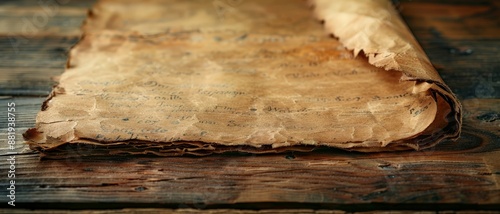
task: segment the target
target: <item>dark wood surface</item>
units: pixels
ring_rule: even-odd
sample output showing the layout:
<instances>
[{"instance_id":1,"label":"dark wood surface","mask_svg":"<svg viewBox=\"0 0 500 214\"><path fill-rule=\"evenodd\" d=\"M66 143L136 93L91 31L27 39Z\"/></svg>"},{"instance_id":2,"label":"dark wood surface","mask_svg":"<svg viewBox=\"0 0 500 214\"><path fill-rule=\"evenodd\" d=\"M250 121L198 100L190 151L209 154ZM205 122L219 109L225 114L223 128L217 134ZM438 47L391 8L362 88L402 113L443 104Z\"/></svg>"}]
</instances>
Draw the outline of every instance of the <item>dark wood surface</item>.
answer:
<instances>
[{"instance_id":1,"label":"dark wood surface","mask_svg":"<svg viewBox=\"0 0 500 214\"><path fill-rule=\"evenodd\" d=\"M188 208L176 209L154 208L127 208L123 209L101 210L84 210L72 211L73 213L82 214L114 214L118 213L133 214L155 214L159 213L166 214L199 214L203 213L208 214L224 214L228 213L243 214L352 214L354 213L338 210L322 210L300 209L286 209L248 210L224 209L196 209ZM355 212L354 214L374 214L378 213L401 214L498 214L498 211L481 211L473 210L455 211L451 210L443 211L410 211L406 210L402 211L388 211L379 210L375 211L371 211ZM11 214L20 214L33 213L33 211L25 209L11 210L0 210L0 213ZM37 210L37 213L44 214L65 214L69 212L69 210Z\"/></svg>"},{"instance_id":2,"label":"dark wood surface","mask_svg":"<svg viewBox=\"0 0 500 214\"><path fill-rule=\"evenodd\" d=\"M182 209L178 210L155 209L151 212L191 213L196 211L184 208L207 209L214 213L227 211L219 209L251 209L240 213L258 213L253 209L271 209L285 213L322 213L313 209L331 209L338 210L324 213L367 212L375 210L500 210L500 0L427 0L399 1L398 6L404 18L444 79L461 100L464 107L464 125L462 137L457 142L444 142L434 148L418 152L406 152L367 154L325 149L309 153L292 153L269 155L228 154L203 157L132 157L53 160L40 161L38 156L24 145L21 134L28 128L33 127L36 114L55 81L56 76L63 72L67 52L80 36L79 28L93 0L59 0L60 4L55 1L1 0L0 5L0 120L0 164L2 195L6 195L9 151L7 144L7 103L16 102L16 153L16 213L29 212L18 208L51 209L114 209L131 208L125 212L143 212L144 207ZM91 153L91 148L77 148L74 153ZM9 207L7 197L2 196L0 207ZM49 11L43 2L54 3ZM0 213L9 213L13 210L0 210Z\"/></svg>"}]
</instances>

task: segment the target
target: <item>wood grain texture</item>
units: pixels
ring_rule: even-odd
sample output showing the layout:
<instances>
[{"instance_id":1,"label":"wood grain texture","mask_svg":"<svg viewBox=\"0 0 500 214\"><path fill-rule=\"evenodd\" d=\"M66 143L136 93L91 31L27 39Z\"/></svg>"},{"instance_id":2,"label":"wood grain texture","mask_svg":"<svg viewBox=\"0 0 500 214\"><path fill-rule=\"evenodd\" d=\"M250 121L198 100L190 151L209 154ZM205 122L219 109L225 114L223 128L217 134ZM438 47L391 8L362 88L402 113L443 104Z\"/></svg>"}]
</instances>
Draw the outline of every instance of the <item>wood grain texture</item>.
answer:
<instances>
[{"instance_id":1,"label":"wood grain texture","mask_svg":"<svg viewBox=\"0 0 500 214\"><path fill-rule=\"evenodd\" d=\"M154 214L158 213L167 214L224 214L228 213L239 214L374 214L378 213L393 214L494 214L499 212L493 211L480 211L476 210L472 211L412 211L405 210L401 211L389 211L385 210L361 212L349 212L338 210L318 210L302 209L294 210L290 209L268 210L246 210L224 209L201 210L193 209L178 209L144 208L142 209L128 209L106 210L86 210L82 211L66 210L36 210L37 213L44 214L64 214L68 213L87 214L123 213L128 214L132 213L137 214ZM32 210L21 209L17 210L11 209L9 210L5 209L0 211L0 213L15 214L33 213Z\"/></svg>"},{"instance_id":2,"label":"wood grain texture","mask_svg":"<svg viewBox=\"0 0 500 214\"><path fill-rule=\"evenodd\" d=\"M60 75L63 71L69 48L76 43L81 35L80 27L86 15L87 11L94 1L86 0L70 0L10 1L2 0L0 6L0 95L45 96L51 91L51 87L55 84L52 77Z\"/></svg>"},{"instance_id":3,"label":"wood grain texture","mask_svg":"<svg viewBox=\"0 0 500 214\"><path fill-rule=\"evenodd\" d=\"M435 33L439 32L441 36L451 40L484 40L491 39L498 40L498 28L500 15L496 7L498 3L494 1L485 0L477 0L473 1L463 0L459 1L455 0L442 0L438 1L426 0L408 1L410 0L400 0L399 8L403 16L412 28L416 30L421 31L419 37L423 39L431 39L435 37Z\"/></svg>"},{"instance_id":4,"label":"wood grain texture","mask_svg":"<svg viewBox=\"0 0 500 214\"><path fill-rule=\"evenodd\" d=\"M0 95L19 95L42 96L46 96L50 93L52 86L56 83L52 78L59 75L64 71L68 49L79 40L75 37L35 37L28 40L22 40L18 38L0 36L0 87L1 85ZM19 39L19 41L12 40Z\"/></svg>"},{"instance_id":5,"label":"wood grain texture","mask_svg":"<svg viewBox=\"0 0 500 214\"><path fill-rule=\"evenodd\" d=\"M16 208L59 209L117 209L113 210L87 210L80 213L122 212L127 213L224 213L231 211L237 213L370 213L374 210L404 210L390 213L413 213L409 209L420 210L424 213L433 213L437 210L461 210L438 213L480 213L472 210L500 210L500 103L499 56L500 50L499 1L491 0L423 0L401 1L399 6L403 16L446 82L461 99L464 106L464 128L462 136L457 142L445 142L433 148L419 152L409 152L366 154L327 149L323 149L310 153L294 153L267 155L232 154L198 157L163 158L156 157L80 158L41 161L19 140L16 145ZM67 50L78 40L79 25L60 25L67 20L72 23L83 19L92 0L69 0L38 34L26 38L16 22L39 12L40 8L33 1L3 0L0 4L0 95L0 159L7 160L6 133L6 103L16 102L17 139L21 139L21 132L34 125L35 116L54 82L51 77L62 73ZM92 152L92 148L68 148L75 153ZM6 173L9 166L8 161L0 161L0 172ZM7 209L0 213L24 213L29 210ZM41 213L64 213L68 210L36 210ZM1 176L0 182L6 185L7 177ZM5 196L0 207L7 207ZM13 42L11 38L18 38L19 43ZM138 209L119 210L126 207ZM274 210L251 211L270 208ZM146 207L158 209L142 209Z\"/></svg>"},{"instance_id":6,"label":"wood grain texture","mask_svg":"<svg viewBox=\"0 0 500 214\"><path fill-rule=\"evenodd\" d=\"M421 0L419 1L401 1L399 8L403 17L444 80L461 99L478 98L500 98L500 60L500 36L500 13L498 1L455 1L451 0L433 1Z\"/></svg>"},{"instance_id":7,"label":"wood grain texture","mask_svg":"<svg viewBox=\"0 0 500 214\"><path fill-rule=\"evenodd\" d=\"M22 134L29 128L35 126L35 118L37 113L40 109L40 103L46 99L42 97L38 98L12 97L7 96L5 97L0 97L0 121L2 121L0 124L0 137L1 141L0 154L3 155L7 154L10 151L18 153L23 153L27 152L30 153L29 147L23 141ZM16 128L15 133L17 143L14 145L15 149L13 150L9 149L6 142L7 136L7 120L8 122L7 113L7 103L15 103L15 120L16 118L15 124Z\"/></svg>"},{"instance_id":8,"label":"wood grain texture","mask_svg":"<svg viewBox=\"0 0 500 214\"><path fill-rule=\"evenodd\" d=\"M79 28L86 15L86 10L96 1L88 0L42 0L38 1L26 0L13 1L7 0L3 0L0 4L0 10L2 19L0 19L0 35L14 36L29 39L33 37L58 35L59 36L68 36L79 37L81 33Z\"/></svg>"}]
</instances>

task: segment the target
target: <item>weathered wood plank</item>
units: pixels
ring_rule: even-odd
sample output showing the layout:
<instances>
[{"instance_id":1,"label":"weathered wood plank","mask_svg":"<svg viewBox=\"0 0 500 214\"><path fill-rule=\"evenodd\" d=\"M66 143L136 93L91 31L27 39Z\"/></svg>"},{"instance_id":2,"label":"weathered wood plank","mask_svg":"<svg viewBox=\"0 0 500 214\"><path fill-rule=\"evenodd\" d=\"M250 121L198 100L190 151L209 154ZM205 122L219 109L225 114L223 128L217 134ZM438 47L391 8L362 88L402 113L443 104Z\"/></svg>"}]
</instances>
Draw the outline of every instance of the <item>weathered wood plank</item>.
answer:
<instances>
[{"instance_id":1,"label":"weathered wood plank","mask_svg":"<svg viewBox=\"0 0 500 214\"><path fill-rule=\"evenodd\" d=\"M47 2L46 3L56 2L64 6L78 7L82 7L86 8L94 2L96 1L94 0L45 0L41 3ZM0 4L1 5L8 5L22 7L27 7L39 5L40 4L36 1L30 0L2 0Z\"/></svg>"},{"instance_id":2,"label":"weathered wood plank","mask_svg":"<svg viewBox=\"0 0 500 214\"><path fill-rule=\"evenodd\" d=\"M461 99L478 98L500 98L500 60L500 36L500 12L495 1L454 1L446 0L438 1L420 0L418 1L401 1L399 8L403 17L431 60L438 70L444 80Z\"/></svg>"},{"instance_id":3,"label":"weathered wood plank","mask_svg":"<svg viewBox=\"0 0 500 214\"><path fill-rule=\"evenodd\" d=\"M22 135L28 128L34 127L35 123L35 118L37 113L40 109L41 104L45 98L39 97L41 98L5 97L0 97L0 140L1 144L0 149L0 154L6 154L9 152L24 153L30 153L28 146L24 142ZM7 131L8 115L7 116L8 108L8 103L14 103L15 112L13 112L15 115L15 130L16 144L14 145L15 149L11 150L6 142L8 133Z\"/></svg>"},{"instance_id":4,"label":"weathered wood plank","mask_svg":"<svg viewBox=\"0 0 500 214\"><path fill-rule=\"evenodd\" d=\"M60 75L64 71L64 67L67 59L67 53L70 47L78 41L78 38L72 37L35 37L28 40L20 40L18 44L13 44L11 40L12 38L0 36L0 95L19 95L46 96L50 93L52 86L56 83L52 77Z\"/></svg>"},{"instance_id":5,"label":"weathered wood plank","mask_svg":"<svg viewBox=\"0 0 500 214\"><path fill-rule=\"evenodd\" d=\"M500 74L498 71L500 68L500 62L495 59L500 57L500 40L479 42L475 41L453 41L436 38L436 41L426 41L422 42L428 55L438 70L444 80L461 99L480 98L500 98ZM460 54L459 51L472 52L471 54Z\"/></svg>"},{"instance_id":6,"label":"weathered wood plank","mask_svg":"<svg viewBox=\"0 0 500 214\"><path fill-rule=\"evenodd\" d=\"M234 156L222 155L199 158L186 157L178 158L151 158L147 157L127 158L114 158L74 159L38 162L37 155L16 155L16 203L20 208L25 203L52 203L51 206L64 207L60 202L69 203L92 204L98 203L137 204L145 203L195 206L202 209L214 204L222 205L246 203L296 203L333 205L346 203L351 204L385 203L428 204L432 207L434 203L479 204L498 204L500 199L500 191L492 173L481 158L462 155L445 156L441 155L425 156L404 154L400 157L367 158L362 155L353 155L341 152L328 151L321 153L295 154L293 161L283 155L255 156ZM5 164L0 167L1 171L8 171Z\"/></svg>"},{"instance_id":7,"label":"weathered wood plank","mask_svg":"<svg viewBox=\"0 0 500 214\"><path fill-rule=\"evenodd\" d=\"M373 214L377 213L396 214L495 214L499 212L495 211L481 211L477 210L469 211L412 211L405 210L401 211L390 211L384 210L360 212L348 212L340 210L322 210L300 209L296 210L290 209L257 210L219 209L201 210L193 209L172 209L150 208L140 208L136 209L103 210L81 210L77 211L73 210L36 210L36 213L45 214L65 214L69 212L79 214L93 214L122 213L149 214L153 213L176 214L224 214L228 213L239 214ZM17 214L33 213L33 210L21 209L2 209L0 213Z\"/></svg>"},{"instance_id":8,"label":"weathered wood plank","mask_svg":"<svg viewBox=\"0 0 500 214\"><path fill-rule=\"evenodd\" d=\"M95 2L91 0L42 0L40 1L0 1L0 95L48 95L54 82L51 77L59 75L63 72L67 52L72 45L76 43L81 34L80 27L85 18L87 9Z\"/></svg>"},{"instance_id":9,"label":"weathered wood plank","mask_svg":"<svg viewBox=\"0 0 500 214\"><path fill-rule=\"evenodd\" d=\"M35 123L35 117L37 112L40 111L41 104L45 98L44 97L34 98L12 97L0 97L0 112L3 114L0 114L0 119L1 129L6 129L8 103L15 103L16 123L16 128L26 128L33 127Z\"/></svg>"},{"instance_id":10,"label":"weathered wood plank","mask_svg":"<svg viewBox=\"0 0 500 214\"><path fill-rule=\"evenodd\" d=\"M49 36L53 35L62 36L69 36L78 37L81 33L79 29L85 17L87 9L96 1L90 0L51 0L29 1L7 1L3 0L0 4L0 35L5 36L20 37L27 39L37 36Z\"/></svg>"},{"instance_id":11,"label":"weathered wood plank","mask_svg":"<svg viewBox=\"0 0 500 214\"><path fill-rule=\"evenodd\" d=\"M412 1L406 0L401 0L399 6L400 12L411 27L415 34L419 34L420 38L425 39L434 37L437 31L445 38L453 40L479 40L498 39L500 30L499 26L500 14L495 1L471 1L441 0L437 1L427 0L416 0Z\"/></svg>"},{"instance_id":12,"label":"weathered wood plank","mask_svg":"<svg viewBox=\"0 0 500 214\"><path fill-rule=\"evenodd\" d=\"M209 214L225 214L229 213L240 214L347 214L347 212L338 210L337 211L323 210L290 210L261 210L257 211L253 210L246 210L224 209L205 210L187 209L123 209L119 210L105 210L107 211L100 210L78 211L72 213L83 214L93 214L116 213L126 213L149 214L154 213L177 214L200 214L204 213ZM46 214L44 213L59 214L65 214L70 210L37 210L37 213ZM0 210L0 213L18 214L31 213L29 210L15 210ZM412 214L415 212L396 212L393 214ZM423 212L419 214L435 214L435 212Z\"/></svg>"}]
</instances>

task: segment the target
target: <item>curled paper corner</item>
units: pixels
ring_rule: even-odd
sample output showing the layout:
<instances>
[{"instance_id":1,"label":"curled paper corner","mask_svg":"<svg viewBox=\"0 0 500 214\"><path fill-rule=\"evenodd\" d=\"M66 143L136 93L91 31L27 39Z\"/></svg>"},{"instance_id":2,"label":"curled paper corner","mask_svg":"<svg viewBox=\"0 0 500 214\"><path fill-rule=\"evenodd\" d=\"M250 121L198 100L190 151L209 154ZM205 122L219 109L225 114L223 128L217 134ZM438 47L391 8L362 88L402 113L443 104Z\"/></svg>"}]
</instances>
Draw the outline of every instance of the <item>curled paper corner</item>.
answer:
<instances>
[{"instance_id":1,"label":"curled paper corner","mask_svg":"<svg viewBox=\"0 0 500 214\"><path fill-rule=\"evenodd\" d=\"M316 5L313 12L316 18L323 21L326 32L333 34L347 49L352 50L355 56L363 52L371 65L389 70L395 70L403 72L408 76L420 76L442 82L438 74L432 69L431 63L414 37L393 6L389 1L380 1L365 0L351 1L341 0L337 1L321 0L311 0L310 4ZM407 69L410 65L415 66L418 70Z\"/></svg>"},{"instance_id":2,"label":"curled paper corner","mask_svg":"<svg viewBox=\"0 0 500 214\"><path fill-rule=\"evenodd\" d=\"M394 5L390 1L380 0L358 0L354 1L346 0L339 0L335 1L325 0L309 0L308 3L314 9L314 16L324 24L324 28L327 32L332 34L349 50L353 51L355 57L362 52L368 58L368 62L374 66L382 68L386 70L393 70L402 72L401 81L408 81L426 82L434 84L431 90L436 91L449 105L452 110L447 120L456 120L455 133L452 138L457 140L461 132L462 114L462 107L456 96L444 82L413 35L400 16Z\"/></svg>"}]
</instances>

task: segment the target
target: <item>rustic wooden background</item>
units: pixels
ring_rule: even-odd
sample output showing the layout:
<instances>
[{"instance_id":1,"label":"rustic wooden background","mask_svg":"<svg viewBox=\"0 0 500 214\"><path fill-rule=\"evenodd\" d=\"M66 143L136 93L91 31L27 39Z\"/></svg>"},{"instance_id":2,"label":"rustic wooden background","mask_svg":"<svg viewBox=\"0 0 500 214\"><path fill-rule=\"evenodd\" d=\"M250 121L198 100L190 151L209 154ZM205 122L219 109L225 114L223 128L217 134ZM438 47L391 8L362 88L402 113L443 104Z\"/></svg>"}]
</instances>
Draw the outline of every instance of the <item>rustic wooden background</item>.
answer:
<instances>
[{"instance_id":1,"label":"rustic wooden background","mask_svg":"<svg viewBox=\"0 0 500 214\"><path fill-rule=\"evenodd\" d=\"M94 0L1 0L0 5L0 155L1 195L7 195L8 150L7 145L7 103L15 101L17 134L16 154L16 210L0 210L0 213L25 213L31 209L59 209L59 211L45 210L45 213L65 213L64 209L93 209L88 213L101 213L95 209L127 209L122 211L132 213L168 212L173 213L198 213L200 209L207 209L212 213L224 213L229 210L242 209L237 213L338 213L353 212L370 213L374 210L407 210L399 213L409 213L413 210L425 210L432 214L439 210L458 210L462 213L470 213L463 210L490 210L482 213L492 213L500 209L500 0L401 0L396 2L404 18L444 79L464 104L464 125L462 137L456 142L444 142L434 148L418 152L366 154L327 149L310 153L293 153L270 155L227 154L202 157L161 158L157 157L132 157L53 160L39 161L38 155L30 151L23 143L21 134L28 128L34 126L34 118L54 82L54 77L62 73L68 51L80 36L79 27ZM0 207L9 207L7 196L2 196ZM92 152L87 148L77 148L74 153ZM313 211L331 209L337 211Z\"/></svg>"}]
</instances>

